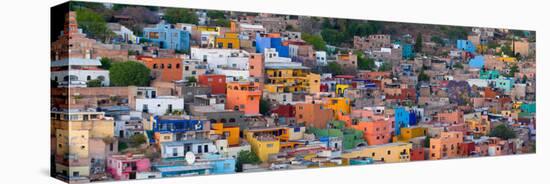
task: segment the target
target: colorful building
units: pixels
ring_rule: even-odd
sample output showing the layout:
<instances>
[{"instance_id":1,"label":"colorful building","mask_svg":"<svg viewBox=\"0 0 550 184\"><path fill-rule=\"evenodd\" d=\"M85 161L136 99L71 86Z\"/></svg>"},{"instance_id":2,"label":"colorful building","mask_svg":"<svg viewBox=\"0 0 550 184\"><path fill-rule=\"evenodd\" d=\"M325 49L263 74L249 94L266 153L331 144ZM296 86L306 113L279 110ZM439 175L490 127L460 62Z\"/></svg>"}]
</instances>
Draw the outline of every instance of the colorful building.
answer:
<instances>
[{"instance_id":1,"label":"colorful building","mask_svg":"<svg viewBox=\"0 0 550 184\"><path fill-rule=\"evenodd\" d=\"M428 129L424 127L404 127L400 129L400 133L398 136L394 136L393 138L393 142L409 142L409 140L413 138L420 137L428 135L427 133Z\"/></svg>"},{"instance_id":2,"label":"colorful building","mask_svg":"<svg viewBox=\"0 0 550 184\"><path fill-rule=\"evenodd\" d=\"M386 144L390 142L393 130L392 129L392 121L389 119L372 120L368 119L363 119L351 126L353 128L357 130L363 131L363 138L367 141L368 145L375 145Z\"/></svg>"},{"instance_id":3,"label":"colorful building","mask_svg":"<svg viewBox=\"0 0 550 184\"><path fill-rule=\"evenodd\" d=\"M404 44L400 45L402 46L402 55L403 59L408 59L414 57L413 45L411 44Z\"/></svg>"},{"instance_id":4,"label":"colorful building","mask_svg":"<svg viewBox=\"0 0 550 184\"><path fill-rule=\"evenodd\" d=\"M343 115L347 115L351 113L351 100L348 98L340 97L336 97L338 98L329 98L325 99L325 103L324 106L326 109L330 109L334 112L336 119L340 119L338 118Z\"/></svg>"},{"instance_id":5,"label":"colorful building","mask_svg":"<svg viewBox=\"0 0 550 184\"><path fill-rule=\"evenodd\" d=\"M266 91L274 93L289 92L299 92L316 93L320 91L320 75L310 72L310 68L302 66L290 65L270 65L265 67L265 75L267 79L264 87Z\"/></svg>"},{"instance_id":6,"label":"colorful building","mask_svg":"<svg viewBox=\"0 0 550 184\"><path fill-rule=\"evenodd\" d=\"M153 137L149 137L151 143L155 143L159 145L164 142L168 142L185 140L194 139L203 139L208 138L210 131L210 122L205 120L187 119L179 117L163 116L153 116Z\"/></svg>"},{"instance_id":7,"label":"colorful building","mask_svg":"<svg viewBox=\"0 0 550 184\"><path fill-rule=\"evenodd\" d=\"M125 155L111 155L107 160L107 172L111 174L115 180L128 180L137 179L137 174L141 172L149 172L151 169L151 165L150 160L143 155L138 155L129 154Z\"/></svg>"},{"instance_id":8,"label":"colorful building","mask_svg":"<svg viewBox=\"0 0 550 184\"><path fill-rule=\"evenodd\" d=\"M222 38L222 36L216 37L215 42L216 48L231 49L239 49L240 47L239 33L234 33L226 32Z\"/></svg>"},{"instance_id":9,"label":"colorful building","mask_svg":"<svg viewBox=\"0 0 550 184\"><path fill-rule=\"evenodd\" d=\"M310 127L323 128L327 128L327 123L332 120L333 120L334 116L334 114L333 110L325 108L324 105L320 104L312 103L299 103L297 104L296 105L296 122L299 123L303 123L307 126Z\"/></svg>"},{"instance_id":10,"label":"colorful building","mask_svg":"<svg viewBox=\"0 0 550 184\"><path fill-rule=\"evenodd\" d=\"M443 159L454 158L459 156L461 152L460 150L460 146L463 142L463 132L441 132L440 136L435 138L430 138L430 147L429 156L430 160L436 160Z\"/></svg>"},{"instance_id":11,"label":"colorful building","mask_svg":"<svg viewBox=\"0 0 550 184\"><path fill-rule=\"evenodd\" d=\"M183 69L182 65L183 61L181 58L142 58L141 60L145 65L145 66L151 70L151 75L155 77L156 80L164 81L165 82L178 81L183 79Z\"/></svg>"},{"instance_id":12,"label":"colorful building","mask_svg":"<svg viewBox=\"0 0 550 184\"><path fill-rule=\"evenodd\" d=\"M227 95L226 104L225 108L234 110L239 111L243 111L247 115L256 115L260 114L259 109L260 100L262 92L259 88L259 83L253 82L231 82L227 84Z\"/></svg>"},{"instance_id":13,"label":"colorful building","mask_svg":"<svg viewBox=\"0 0 550 184\"><path fill-rule=\"evenodd\" d=\"M476 51L476 46L469 40L457 40L456 45L457 49L468 52L473 53Z\"/></svg>"},{"instance_id":14,"label":"colorful building","mask_svg":"<svg viewBox=\"0 0 550 184\"><path fill-rule=\"evenodd\" d=\"M144 41L149 41L158 44L159 47L165 49L171 49L181 51L188 51L190 47L190 32L179 29L174 28L173 25L166 24L162 22L158 24L153 28L143 28Z\"/></svg>"},{"instance_id":15,"label":"colorful building","mask_svg":"<svg viewBox=\"0 0 550 184\"><path fill-rule=\"evenodd\" d=\"M347 152L342 153L342 158L371 158L375 160L375 161L379 161L388 163L401 162L406 162L410 161L410 151L412 147L412 143L388 143L390 144L385 144L372 146L360 147Z\"/></svg>"},{"instance_id":16,"label":"colorful building","mask_svg":"<svg viewBox=\"0 0 550 184\"><path fill-rule=\"evenodd\" d=\"M231 146L239 145L240 143L240 128L236 126L224 126L224 124L222 123L213 123L211 126L212 132L213 134L221 136L220 138L223 139L227 139L228 145Z\"/></svg>"},{"instance_id":17,"label":"colorful building","mask_svg":"<svg viewBox=\"0 0 550 184\"><path fill-rule=\"evenodd\" d=\"M198 78L198 84L201 85L207 86L211 88L211 94L225 94L226 92L226 77L225 75L211 74L207 74L205 75L200 75Z\"/></svg>"},{"instance_id":18,"label":"colorful building","mask_svg":"<svg viewBox=\"0 0 550 184\"><path fill-rule=\"evenodd\" d=\"M259 53L264 53L265 49L268 48L274 48L279 54L279 56L284 57L289 57L289 46L282 41L282 36L278 33L270 33L266 34L256 33L256 52Z\"/></svg>"}]
</instances>

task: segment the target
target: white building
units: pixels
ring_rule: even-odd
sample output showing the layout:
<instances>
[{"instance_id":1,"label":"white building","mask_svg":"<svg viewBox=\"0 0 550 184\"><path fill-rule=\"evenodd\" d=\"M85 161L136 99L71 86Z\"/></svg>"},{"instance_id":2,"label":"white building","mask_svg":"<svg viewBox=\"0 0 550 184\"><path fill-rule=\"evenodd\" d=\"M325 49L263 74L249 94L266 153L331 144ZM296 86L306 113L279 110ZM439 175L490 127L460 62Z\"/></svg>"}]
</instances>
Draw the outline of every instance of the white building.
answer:
<instances>
[{"instance_id":1,"label":"white building","mask_svg":"<svg viewBox=\"0 0 550 184\"><path fill-rule=\"evenodd\" d=\"M139 37L135 36L133 31L122 25L118 23L108 23L107 25L109 29L113 31L113 32L123 40L120 41L132 43L136 44L139 43Z\"/></svg>"},{"instance_id":2,"label":"white building","mask_svg":"<svg viewBox=\"0 0 550 184\"><path fill-rule=\"evenodd\" d=\"M317 64L322 65L326 65L327 63L327 53L324 51L316 51L315 54L315 56Z\"/></svg>"},{"instance_id":3,"label":"white building","mask_svg":"<svg viewBox=\"0 0 550 184\"><path fill-rule=\"evenodd\" d=\"M62 86L77 87L86 87L86 84L88 81L97 79L102 81L102 86L109 86L110 82L109 77L109 71L98 67L101 66L101 62L99 60L95 59L69 58L65 59L51 62L51 66L52 70L51 75L51 80L55 80L57 82Z\"/></svg>"},{"instance_id":4,"label":"white building","mask_svg":"<svg viewBox=\"0 0 550 184\"><path fill-rule=\"evenodd\" d=\"M216 145L214 145L212 141L205 139L194 139L192 140L185 140L181 141L165 142L161 143L161 158L181 158L185 157L185 154L190 151L195 154L212 153L218 153Z\"/></svg>"},{"instance_id":5,"label":"white building","mask_svg":"<svg viewBox=\"0 0 550 184\"><path fill-rule=\"evenodd\" d=\"M150 113L156 115L164 115L168 112L179 111L183 111L184 107L184 99L173 96L160 96L156 98L144 98L136 99L136 110L141 112Z\"/></svg>"},{"instance_id":6,"label":"white building","mask_svg":"<svg viewBox=\"0 0 550 184\"><path fill-rule=\"evenodd\" d=\"M250 54L246 51L235 49L219 49L197 48L191 48L191 58L194 59L201 60L207 63L208 69L215 70L213 69L228 67L242 69L248 69L249 58Z\"/></svg>"}]
</instances>

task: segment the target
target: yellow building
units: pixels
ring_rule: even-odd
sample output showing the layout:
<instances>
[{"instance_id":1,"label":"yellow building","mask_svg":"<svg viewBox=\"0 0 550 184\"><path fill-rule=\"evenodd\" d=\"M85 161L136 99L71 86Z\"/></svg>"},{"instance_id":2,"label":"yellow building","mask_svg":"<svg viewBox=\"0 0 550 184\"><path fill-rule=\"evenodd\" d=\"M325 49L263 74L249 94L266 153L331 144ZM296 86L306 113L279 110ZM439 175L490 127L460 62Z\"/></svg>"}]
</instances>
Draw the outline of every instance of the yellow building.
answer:
<instances>
[{"instance_id":1,"label":"yellow building","mask_svg":"<svg viewBox=\"0 0 550 184\"><path fill-rule=\"evenodd\" d=\"M405 162L410 161L410 151L412 148L412 143L404 143L398 142L396 143L392 143L372 146L362 147L357 148L351 151L342 154L342 158L346 159L357 158L364 158L366 157L374 159L376 161L381 161L389 163L400 162Z\"/></svg>"},{"instance_id":2,"label":"yellow building","mask_svg":"<svg viewBox=\"0 0 550 184\"><path fill-rule=\"evenodd\" d=\"M77 178L82 179L89 176L90 170L90 139L95 139L112 138L114 135L114 120L104 116L104 112L96 112L79 111L75 112L51 112L51 133L54 138L55 136L55 151L56 173L66 176L72 176L72 178Z\"/></svg>"},{"instance_id":3,"label":"yellow building","mask_svg":"<svg viewBox=\"0 0 550 184\"><path fill-rule=\"evenodd\" d=\"M514 57L498 57L497 60L503 62L509 63L513 63L517 62L517 59Z\"/></svg>"},{"instance_id":4,"label":"yellow building","mask_svg":"<svg viewBox=\"0 0 550 184\"><path fill-rule=\"evenodd\" d=\"M238 127L224 127L223 123L215 123L213 124L212 125L212 132L213 134L222 136L223 139L227 139L229 147L230 146L239 145L240 143L239 132L240 134L240 128Z\"/></svg>"},{"instance_id":5,"label":"yellow building","mask_svg":"<svg viewBox=\"0 0 550 184\"><path fill-rule=\"evenodd\" d=\"M225 33L224 37L217 37L215 40L215 44L217 48L230 49L239 49L240 47L240 42L238 33Z\"/></svg>"},{"instance_id":6,"label":"yellow building","mask_svg":"<svg viewBox=\"0 0 550 184\"><path fill-rule=\"evenodd\" d=\"M393 142L409 142L410 139L418 137L426 136L428 131L428 129L424 127L404 127L400 129L400 135L398 136L394 136L393 138Z\"/></svg>"},{"instance_id":7,"label":"yellow building","mask_svg":"<svg viewBox=\"0 0 550 184\"><path fill-rule=\"evenodd\" d=\"M251 150L259 157L262 162L267 162L270 156L274 155L279 153L281 144L279 139L282 133L282 129L278 128L262 128L264 129L244 130L244 137L248 142L251 146Z\"/></svg>"},{"instance_id":8,"label":"yellow building","mask_svg":"<svg viewBox=\"0 0 550 184\"><path fill-rule=\"evenodd\" d=\"M469 131L471 131L474 135L478 136L482 136L487 135L490 133L490 129L491 125L490 121L482 120L484 119L470 119L465 121L466 125L467 124Z\"/></svg>"},{"instance_id":9,"label":"yellow building","mask_svg":"<svg viewBox=\"0 0 550 184\"><path fill-rule=\"evenodd\" d=\"M264 89L271 93L292 92L299 92L316 93L320 91L320 75L310 72L308 67L298 66L266 66L266 72L267 82L264 86Z\"/></svg>"},{"instance_id":10,"label":"yellow building","mask_svg":"<svg viewBox=\"0 0 550 184\"><path fill-rule=\"evenodd\" d=\"M330 109L333 110L336 117L336 119L340 119L340 116L350 114L351 110L351 100L348 98L341 97L337 97L335 98L327 98L324 106L326 109Z\"/></svg>"},{"instance_id":11,"label":"yellow building","mask_svg":"<svg viewBox=\"0 0 550 184\"><path fill-rule=\"evenodd\" d=\"M343 96L345 91L351 86L347 84L336 84L336 95L339 96Z\"/></svg>"}]
</instances>

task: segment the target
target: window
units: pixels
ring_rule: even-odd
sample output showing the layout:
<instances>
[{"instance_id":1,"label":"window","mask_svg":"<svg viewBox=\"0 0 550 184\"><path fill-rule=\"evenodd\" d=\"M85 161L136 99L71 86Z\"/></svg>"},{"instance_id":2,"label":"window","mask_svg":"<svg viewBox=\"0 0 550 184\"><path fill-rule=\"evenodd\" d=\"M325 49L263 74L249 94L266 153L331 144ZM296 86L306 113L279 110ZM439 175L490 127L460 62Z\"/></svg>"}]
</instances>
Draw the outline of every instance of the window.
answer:
<instances>
[{"instance_id":1,"label":"window","mask_svg":"<svg viewBox=\"0 0 550 184\"><path fill-rule=\"evenodd\" d=\"M176 157L177 155L178 157L178 152L177 148L172 148L172 156Z\"/></svg>"},{"instance_id":2,"label":"window","mask_svg":"<svg viewBox=\"0 0 550 184\"><path fill-rule=\"evenodd\" d=\"M167 67L169 69L171 69L172 68L172 64L168 64Z\"/></svg>"},{"instance_id":3,"label":"window","mask_svg":"<svg viewBox=\"0 0 550 184\"><path fill-rule=\"evenodd\" d=\"M272 148L273 146L273 144L267 144L268 149L269 148Z\"/></svg>"},{"instance_id":4,"label":"window","mask_svg":"<svg viewBox=\"0 0 550 184\"><path fill-rule=\"evenodd\" d=\"M197 150L198 153L202 153L202 145L198 145Z\"/></svg>"},{"instance_id":5,"label":"window","mask_svg":"<svg viewBox=\"0 0 550 184\"><path fill-rule=\"evenodd\" d=\"M188 71L189 70L189 66L185 66L185 71Z\"/></svg>"},{"instance_id":6,"label":"window","mask_svg":"<svg viewBox=\"0 0 550 184\"><path fill-rule=\"evenodd\" d=\"M391 150L388 150L387 153L389 155L391 155Z\"/></svg>"},{"instance_id":7,"label":"window","mask_svg":"<svg viewBox=\"0 0 550 184\"><path fill-rule=\"evenodd\" d=\"M204 145L204 152L207 153L208 153L208 150L209 146L208 145Z\"/></svg>"},{"instance_id":8,"label":"window","mask_svg":"<svg viewBox=\"0 0 550 184\"><path fill-rule=\"evenodd\" d=\"M179 69L180 68L180 64L178 64L180 63L176 64L176 69Z\"/></svg>"},{"instance_id":9,"label":"window","mask_svg":"<svg viewBox=\"0 0 550 184\"><path fill-rule=\"evenodd\" d=\"M229 49L233 48L233 43L228 43L228 48L231 48Z\"/></svg>"}]
</instances>

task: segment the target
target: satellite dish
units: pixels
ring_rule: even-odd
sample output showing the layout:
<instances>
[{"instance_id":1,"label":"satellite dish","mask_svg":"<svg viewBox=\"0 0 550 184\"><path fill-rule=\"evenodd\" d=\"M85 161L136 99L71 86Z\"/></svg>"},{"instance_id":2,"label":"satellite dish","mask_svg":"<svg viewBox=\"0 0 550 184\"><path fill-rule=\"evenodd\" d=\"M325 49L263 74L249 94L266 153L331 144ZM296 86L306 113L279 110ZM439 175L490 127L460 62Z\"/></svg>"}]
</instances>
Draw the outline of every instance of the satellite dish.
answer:
<instances>
[{"instance_id":1,"label":"satellite dish","mask_svg":"<svg viewBox=\"0 0 550 184\"><path fill-rule=\"evenodd\" d=\"M188 164L193 164L195 162L196 158L194 153L190 151L185 154L185 159Z\"/></svg>"}]
</instances>

